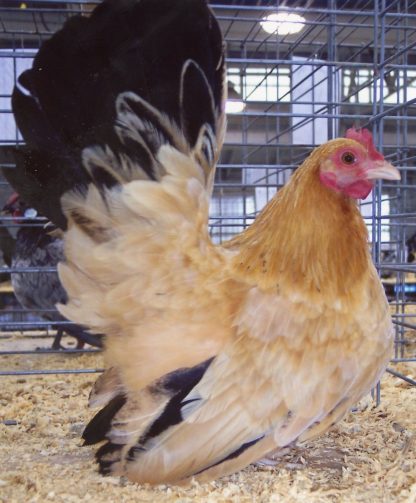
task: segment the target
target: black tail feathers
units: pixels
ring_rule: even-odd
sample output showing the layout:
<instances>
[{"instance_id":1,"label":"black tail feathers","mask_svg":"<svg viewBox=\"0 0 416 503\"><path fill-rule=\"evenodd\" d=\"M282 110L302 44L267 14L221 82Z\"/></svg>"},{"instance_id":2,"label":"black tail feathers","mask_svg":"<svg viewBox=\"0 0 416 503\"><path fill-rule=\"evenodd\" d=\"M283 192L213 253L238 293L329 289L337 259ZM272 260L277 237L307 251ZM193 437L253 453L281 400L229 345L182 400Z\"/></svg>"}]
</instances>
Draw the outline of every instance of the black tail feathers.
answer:
<instances>
[{"instance_id":1,"label":"black tail feathers","mask_svg":"<svg viewBox=\"0 0 416 503\"><path fill-rule=\"evenodd\" d=\"M26 148L16 153L16 170L6 175L9 181L28 203L61 228L66 229L66 218L60 208L60 199L65 192L74 188L81 189L92 181L99 186L112 186L116 181L99 169L91 175L82 165L82 151L93 144L108 145L114 153L128 149L128 145L123 145L114 129L117 97L124 92L134 93L180 127L192 147L197 139L201 125L207 122L215 134L215 115L212 108L220 110L222 106L224 69L223 42L218 25L205 0L183 0L176 2L169 0L104 0L93 12L90 17L74 16L49 40L42 45L31 68L21 75L13 93L12 104L17 124L27 144ZM154 178L153 167L146 164L146 156L143 152L139 160L145 176ZM183 79L184 64L190 60L194 62Z\"/></svg>"},{"instance_id":2,"label":"black tail feathers","mask_svg":"<svg viewBox=\"0 0 416 503\"><path fill-rule=\"evenodd\" d=\"M153 439L171 427L183 421L181 410L188 402L183 400L200 381L214 358L212 358L194 367L181 369L168 374L141 392L151 394L156 403L165 404L161 413L150 421L146 429L137 436L133 442L129 442L130 447L126 453L126 462L134 460L140 452L144 452ZM123 393L114 398L100 411L92 419L85 429L83 435L84 445L89 445L97 443L103 440L108 440L96 453L96 458L100 466L100 473L110 474L112 464L120 461L121 453L125 446L117 441L113 442L107 439L111 436L111 430L114 425L117 427L115 420L117 413L124 407L129 405L128 398ZM132 416L139 415L141 410L131 409Z\"/></svg>"}]
</instances>

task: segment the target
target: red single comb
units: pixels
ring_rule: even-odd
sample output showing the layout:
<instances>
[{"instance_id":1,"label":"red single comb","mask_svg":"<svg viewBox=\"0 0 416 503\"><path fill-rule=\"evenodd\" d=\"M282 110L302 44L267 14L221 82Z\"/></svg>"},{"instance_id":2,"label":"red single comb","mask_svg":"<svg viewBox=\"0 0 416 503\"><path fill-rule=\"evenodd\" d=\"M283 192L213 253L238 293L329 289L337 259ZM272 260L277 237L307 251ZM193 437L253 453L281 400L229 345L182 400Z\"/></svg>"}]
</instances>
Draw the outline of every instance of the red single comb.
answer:
<instances>
[{"instance_id":1,"label":"red single comb","mask_svg":"<svg viewBox=\"0 0 416 503\"><path fill-rule=\"evenodd\" d=\"M371 132L367 129L363 128L357 130L353 128L349 128L346 132L345 138L352 139L362 144L367 150L371 159L376 160L384 160L384 156L376 149L373 142L373 138Z\"/></svg>"}]
</instances>

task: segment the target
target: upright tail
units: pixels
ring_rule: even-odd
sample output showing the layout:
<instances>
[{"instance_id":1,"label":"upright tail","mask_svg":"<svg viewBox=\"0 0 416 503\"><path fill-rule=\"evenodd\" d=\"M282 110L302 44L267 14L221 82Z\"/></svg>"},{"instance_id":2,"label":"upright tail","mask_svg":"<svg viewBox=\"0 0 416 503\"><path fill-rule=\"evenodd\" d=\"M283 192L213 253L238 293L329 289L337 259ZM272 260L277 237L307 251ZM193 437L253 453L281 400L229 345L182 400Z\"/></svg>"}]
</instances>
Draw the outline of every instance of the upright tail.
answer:
<instances>
[{"instance_id":1,"label":"upright tail","mask_svg":"<svg viewBox=\"0 0 416 503\"><path fill-rule=\"evenodd\" d=\"M98 402L106 407L89 424L84 435L86 443L109 440L97 454L103 473L124 474L135 480L152 482L177 481L233 461L263 438L246 427L234 434L241 405L232 406L221 421L216 421L224 406L216 401L206 415L214 428L204 435L205 419L195 427L184 421L203 400L194 389L205 379L220 345L229 334L229 304L219 306L218 290L228 285L211 283L212 272L221 267L222 257L207 237L208 201L224 131L224 46L218 24L204 0L105 0L88 19L77 16L41 48L32 69L22 75L13 97L14 113L28 147L19 154L13 184L26 200L62 228L69 227L65 239L66 262L59 270L70 301L59 309L68 318L106 334L107 358L116 370L101 381ZM37 200L47 197L51 200L40 209ZM58 203L68 190L63 200L64 213ZM224 404L236 402L232 395Z\"/></svg>"},{"instance_id":2,"label":"upright tail","mask_svg":"<svg viewBox=\"0 0 416 503\"><path fill-rule=\"evenodd\" d=\"M289 443L301 427L283 399L274 401L278 380L266 373L268 350L262 341L247 341L231 322L244 287L221 273L227 265L226 256L210 242L207 231L209 194L224 130L224 61L223 42L219 27L205 0L105 0L88 19L79 17L72 20L41 49L32 70L23 75L12 99L17 120L27 144L14 180L24 186L16 188L31 205L46 195L58 202L64 192L75 188L63 198L64 212L48 205L43 213L53 221L59 219L63 228L70 222L65 239L66 263L60 267L60 276L69 297L68 304L60 307L61 313L76 322L106 334L106 355L113 368L97 384L92 402L105 406L87 426L83 437L88 444L107 441L96 453L102 473L121 474L141 483L182 482L194 477L204 481L242 468L275 446L272 430L276 425L285 430L285 443Z\"/></svg>"},{"instance_id":3,"label":"upright tail","mask_svg":"<svg viewBox=\"0 0 416 503\"><path fill-rule=\"evenodd\" d=\"M61 196L70 189L84 189L92 180L91 173L82 168L82 149L93 144L106 144L121 156L123 151L135 159L143 160L150 140L142 152L120 140L113 128L117 113L116 98L123 92L132 92L148 104L146 114L151 121L152 109L157 110L180 128L192 147L198 140L202 123L211 124L215 134L216 127L212 105L221 106L224 91L223 80L224 67L222 38L217 23L203 0L106 0L95 9L90 17L74 16L49 40L42 45L31 68L20 76L13 92L12 105L17 124L26 142L26 147L16 151L16 170L7 170L5 176L24 200L62 229L66 229L67 221L60 204ZM99 186L113 186L117 180L101 171L94 180ZM147 162L140 162L143 170L138 177L156 179L158 175ZM186 60L198 62L181 76ZM200 85L204 78L207 85Z\"/></svg>"}]
</instances>

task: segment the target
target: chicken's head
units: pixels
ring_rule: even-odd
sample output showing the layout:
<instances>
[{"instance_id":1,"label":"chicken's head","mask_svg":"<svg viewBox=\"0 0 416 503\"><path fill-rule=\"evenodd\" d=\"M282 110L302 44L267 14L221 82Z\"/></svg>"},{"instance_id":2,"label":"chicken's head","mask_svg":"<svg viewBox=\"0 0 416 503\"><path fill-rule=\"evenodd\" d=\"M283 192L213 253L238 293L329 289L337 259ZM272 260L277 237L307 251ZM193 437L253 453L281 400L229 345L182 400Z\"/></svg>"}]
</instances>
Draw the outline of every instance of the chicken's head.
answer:
<instances>
[{"instance_id":1,"label":"chicken's head","mask_svg":"<svg viewBox=\"0 0 416 503\"><path fill-rule=\"evenodd\" d=\"M7 215L11 215L16 223L21 223L25 220L30 220L36 218L37 214L36 210L32 208L27 206L24 201L22 201L18 193L14 192L10 196L6 202L5 206L2 208L2 212Z\"/></svg>"},{"instance_id":2,"label":"chicken's head","mask_svg":"<svg viewBox=\"0 0 416 503\"><path fill-rule=\"evenodd\" d=\"M347 130L345 138L332 143L332 147L325 158L320 164L319 176L322 183L330 189L356 199L365 199L371 191L374 185L374 181L378 179L395 180L400 180L400 173L395 167L385 160L382 154L376 150L371 133L366 129L356 130L352 128Z\"/></svg>"}]
</instances>

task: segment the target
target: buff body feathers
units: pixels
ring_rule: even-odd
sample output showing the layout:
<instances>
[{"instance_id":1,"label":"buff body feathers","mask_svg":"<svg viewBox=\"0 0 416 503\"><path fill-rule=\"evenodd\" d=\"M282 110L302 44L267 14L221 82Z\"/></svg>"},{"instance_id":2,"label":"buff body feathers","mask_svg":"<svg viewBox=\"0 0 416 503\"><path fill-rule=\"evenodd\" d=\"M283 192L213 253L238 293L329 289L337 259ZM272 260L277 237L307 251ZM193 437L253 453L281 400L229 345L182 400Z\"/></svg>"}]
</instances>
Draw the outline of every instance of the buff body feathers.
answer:
<instances>
[{"instance_id":1,"label":"buff body feathers","mask_svg":"<svg viewBox=\"0 0 416 503\"><path fill-rule=\"evenodd\" d=\"M102 473L125 476L140 483L184 483L194 477L202 482L239 470L272 450L317 436L337 421L376 383L386 366L392 350L392 327L386 298L369 253L366 229L354 199L321 183L319 170L342 148L366 154L359 138L336 139L316 149L246 231L221 247L213 244L208 233L208 212L215 170L224 135L224 58L222 38L216 20L203 0L188 0L172 7L172 0L148 0L116 2L106 0L88 22L79 23L85 33L109 22L125 8L126 24L135 14L142 29L129 51L119 52L115 71L138 53L143 85L118 89L106 143L92 127L88 136L98 135L77 161L77 179L62 198L63 213L56 216L66 223L65 260L58 270L70 300L59 309L68 318L106 335L106 359L109 370L98 380L91 396L91 404L103 406L83 433L87 444L105 441L96 454ZM155 20L155 25L141 23L141 19ZM163 7L156 18L155 4Z\"/></svg>"}]
</instances>

